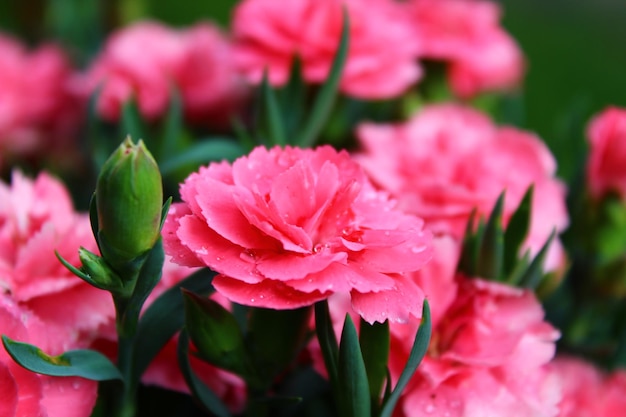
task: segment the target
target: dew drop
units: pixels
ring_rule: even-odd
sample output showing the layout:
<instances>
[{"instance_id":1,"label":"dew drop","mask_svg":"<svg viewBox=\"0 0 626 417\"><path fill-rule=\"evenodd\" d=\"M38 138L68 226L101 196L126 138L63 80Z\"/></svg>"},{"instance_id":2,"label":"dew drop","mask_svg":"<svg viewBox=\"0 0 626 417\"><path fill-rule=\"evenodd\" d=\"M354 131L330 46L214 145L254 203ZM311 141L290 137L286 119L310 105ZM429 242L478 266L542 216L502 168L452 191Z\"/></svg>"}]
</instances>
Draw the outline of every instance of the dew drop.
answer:
<instances>
[{"instance_id":1,"label":"dew drop","mask_svg":"<svg viewBox=\"0 0 626 417\"><path fill-rule=\"evenodd\" d=\"M254 303L255 301L254 297L253 299L252 297L250 300L251 303Z\"/></svg>"},{"instance_id":2,"label":"dew drop","mask_svg":"<svg viewBox=\"0 0 626 417\"><path fill-rule=\"evenodd\" d=\"M415 254L423 252L427 249L426 248L425 246L415 246L411 248L411 252Z\"/></svg>"},{"instance_id":3,"label":"dew drop","mask_svg":"<svg viewBox=\"0 0 626 417\"><path fill-rule=\"evenodd\" d=\"M259 298L260 299L264 299L264 295L260 295Z\"/></svg>"},{"instance_id":4,"label":"dew drop","mask_svg":"<svg viewBox=\"0 0 626 417\"><path fill-rule=\"evenodd\" d=\"M77 390L81 387L81 383L78 381L74 381L72 384L73 389Z\"/></svg>"},{"instance_id":5,"label":"dew drop","mask_svg":"<svg viewBox=\"0 0 626 417\"><path fill-rule=\"evenodd\" d=\"M432 404L427 404L424 410L426 414L433 414L435 410L435 406Z\"/></svg>"},{"instance_id":6,"label":"dew drop","mask_svg":"<svg viewBox=\"0 0 626 417\"><path fill-rule=\"evenodd\" d=\"M324 245L320 244L316 244L313 248L313 252L316 253L318 253L322 251L325 247Z\"/></svg>"},{"instance_id":7,"label":"dew drop","mask_svg":"<svg viewBox=\"0 0 626 417\"><path fill-rule=\"evenodd\" d=\"M389 231L385 231L384 234L386 236L390 236L390 232Z\"/></svg>"},{"instance_id":8,"label":"dew drop","mask_svg":"<svg viewBox=\"0 0 626 417\"><path fill-rule=\"evenodd\" d=\"M219 256L218 255L215 259L217 260L215 261L220 261L223 259Z\"/></svg>"}]
</instances>

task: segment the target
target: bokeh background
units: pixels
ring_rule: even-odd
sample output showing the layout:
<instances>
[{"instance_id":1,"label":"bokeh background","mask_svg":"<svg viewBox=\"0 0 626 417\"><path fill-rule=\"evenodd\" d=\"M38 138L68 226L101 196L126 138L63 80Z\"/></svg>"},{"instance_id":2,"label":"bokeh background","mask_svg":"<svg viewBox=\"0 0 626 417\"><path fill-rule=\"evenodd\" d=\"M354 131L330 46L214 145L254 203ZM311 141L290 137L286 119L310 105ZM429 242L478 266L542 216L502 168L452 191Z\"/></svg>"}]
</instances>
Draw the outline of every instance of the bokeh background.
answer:
<instances>
[{"instance_id":1,"label":"bokeh background","mask_svg":"<svg viewBox=\"0 0 626 417\"><path fill-rule=\"evenodd\" d=\"M527 57L528 70L523 91L509 102L515 116L506 120L538 133L549 144L559 161L559 174L568 181L576 175L574 166L580 166L579 159L585 149L584 128L590 116L610 104L626 106L626 0L502 0L504 25L519 42ZM33 43L46 39L53 39L63 44L72 54L78 65L86 64L111 29L138 19L154 18L174 26L185 26L208 17L227 29L234 0L1 0L0 5L0 29Z\"/></svg>"}]
</instances>

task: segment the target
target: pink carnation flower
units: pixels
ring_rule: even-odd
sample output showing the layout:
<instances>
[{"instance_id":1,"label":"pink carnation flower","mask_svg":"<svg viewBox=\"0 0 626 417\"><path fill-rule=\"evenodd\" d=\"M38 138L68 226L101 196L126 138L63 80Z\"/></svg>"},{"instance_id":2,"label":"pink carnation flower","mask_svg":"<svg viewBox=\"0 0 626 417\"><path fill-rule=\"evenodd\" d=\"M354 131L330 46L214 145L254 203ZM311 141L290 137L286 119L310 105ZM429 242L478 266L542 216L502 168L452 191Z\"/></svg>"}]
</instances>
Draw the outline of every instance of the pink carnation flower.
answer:
<instances>
[{"instance_id":1,"label":"pink carnation flower","mask_svg":"<svg viewBox=\"0 0 626 417\"><path fill-rule=\"evenodd\" d=\"M113 34L108 40L103 50L92 65L86 77L84 88L86 94L91 94L100 87L97 108L99 114L110 122L119 119L123 103L133 97L137 100L142 117L153 120L163 116L168 108L172 88L176 88L181 96L185 115L188 120L199 122L208 118L215 122L223 123L243 97L243 87L234 71L230 43L218 29L209 23L200 23L186 30L174 30L155 22L146 21L136 23Z\"/></svg>"},{"instance_id":2,"label":"pink carnation flower","mask_svg":"<svg viewBox=\"0 0 626 417\"><path fill-rule=\"evenodd\" d=\"M591 364L572 357L558 357L551 364L551 370L561 381L563 393L563 398L559 405L560 411L558 417L582 417L617 416L626 415L626 371L620 369L609 374L602 372Z\"/></svg>"},{"instance_id":3,"label":"pink carnation flower","mask_svg":"<svg viewBox=\"0 0 626 417\"><path fill-rule=\"evenodd\" d=\"M414 35L422 41L422 57L449 63L449 73L451 85L454 92L461 97L469 97L483 91L511 89L519 84L524 72L524 62L522 54L518 46L508 33L499 25L500 9L496 2L476 0L410 0L405 7L413 23Z\"/></svg>"},{"instance_id":4,"label":"pink carnation flower","mask_svg":"<svg viewBox=\"0 0 626 417\"><path fill-rule=\"evenodd\" d=\"M394 201L388 199L386 194L374 190L361 169L347 154L325 146L314 150L294 148L254 149L249 156L240 158L231 165L225 162L212 164L189 176L180 188L183 202L172 206L164 228L164 241L166 250L178 264L192 266L207 266L220 273L213 281L215 288L229 299L240 304L277 309L292 309L313 304L337 292L350 293L353 309L369 322L389 320L406 322L411 314L420 317L423 291L402 273L420 269L429 260L431 252L431 235L423 229L423 220L396 210Z\"/></svg>"},{"instance_id":5,"label":"pink carnation flower","mask_svg":"<svg viewBox=\"0 0 626 417\"><path fill-rule=\"evenodd\" d=\"M459 276L457 296L440 322L434 327L428 353L419 367L402 399L402 415L408 417L434 415L456 417L510 416L515 417L545 417L558 415L557 403L560 399L559 381L547 370L546 364L553 358L558 331L545 321L542 308L532 292L478 279L469 279ZM390 369L393 377L397 378L406 360L413 339L407 336L408 328L418 326L415 319L410 326L393 325Z\"/></svg>"},{"instance_id":6,"label":"pink carnation flower","mask_svg":"<svg viewBox=\"0 0 626 417\"><path fill-rule=\"evenodd\" d=\"M0 114L0 152L3 160L12 156L26 157L40 156L47 152L66 153L78 126L79 107L75 96L72 92L71 83L73 72L65 55L58 47L51 45L44 45L32 51L28 51L22 44L6 35L0 34Z\"/></svg>"},{"instance_id":7,"label":"pink carnation flower","mask_svg":"<svg viewBox=\"0 0 626 417\"><path fill-rule=\"evenodd\" d=\"M357 134L366 152L357 159L376 183L399 200L400 208L424 218L428 227L439 234L449 234L458 239L462 237L471 212L475 208L480 216L488 216L501 192L506 189L504 220L508 221L529 186L534 185L530 232L526 244L533 254L544 244L554 228L563 231L569 222L565 204L565 186L555 178L556 163L545 144L536 135L510 127L498 127L486 116L472 109L455 105L435 105L424 108L404 124L379 124L365 123L358 127ZM546 270L556 270L563 267L565 256L559 241L555 241L549 250Z\"/></svg>"},{"instance_id":8,"label":"pink carnation flower","mask_svg":"<svg viewBox=\"0 0 626 417\"><path fill-rule=\"evenodd\" d=\"M0 417L25 417L38 416L61 417L89 417L94 406L97 395L97 382L75 377L51 377L34 373L23 368L14 361L0 344ZM0 333L13 339L37 345L50 354L55 355L60 354L67 348L66 343L69 338L69 330L51 326L42 321L29 310L21 308L9 295L0 293Z\"/></svg>"},{"instance_id":9,"label":"pink carnation flower","mask_svg":"<svg viewBox=\"0 0 626 417\"><path fill-rule=\"evenodd\" d=\"M296 56L301 60L304 80L313 83L322 83L327 77L339 43L342 24L342 6L346 6L350 21L349 32L350 36L348 57L340 84L341 91L350 96L371 99L380 99L398 96L421 77L421 70L415 58L419 48L410 28L394 2L389 0L291 0L278 2L273 0L246 0L236 8L233 24L233 29L238 66L251 81L257 83L262 79L263 72L267 69L270 82L274 85L283 85L288 79L291 64Z\"/></svg>"},{"instance_id":10,"label":"pink carnation flower","mask_svg":"<svg viewBox=\"0 0 626 417\"><path fill-rule=\"evenodd\" d=\"M74 265L79 266L78 248L82 246L96 253L97 249L87 216L74 211L70 197L62 184L44 172L33 181L25 177L19 172L14 170L11 186L0 182L0 292L8 295L23 308L31 312L47 325L70 329L72 334L66 341L68 347L77 343L86 344L93 337L92 333L113 318L114 311L110 295L85 283L65 268L55 256L55 250L64 258Z\"/></svg>"},{"instance_id":11,"label":"pink carnation flower","mask_svg":"<svg viewBox=\"0 0 626 417\"><path fill-rule=\"evenodd\" d=\"M622 200L626 199L626 109L614 107L609 107L595 117L589 125L587 133L590 146L590 151L587 163L587 179L591 194L597 198L610 191L616 192Z\"/></svg>"}]
</instances>

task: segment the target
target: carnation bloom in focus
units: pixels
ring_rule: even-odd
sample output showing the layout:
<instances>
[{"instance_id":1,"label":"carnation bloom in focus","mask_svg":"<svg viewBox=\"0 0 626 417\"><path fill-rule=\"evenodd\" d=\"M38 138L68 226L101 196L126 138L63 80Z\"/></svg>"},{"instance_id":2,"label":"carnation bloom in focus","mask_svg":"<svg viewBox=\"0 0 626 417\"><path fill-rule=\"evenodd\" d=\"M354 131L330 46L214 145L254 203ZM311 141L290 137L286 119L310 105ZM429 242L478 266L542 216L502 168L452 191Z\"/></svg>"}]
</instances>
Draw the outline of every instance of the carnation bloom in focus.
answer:
<instances>
[{"instance_id":1,"label":"carnation bloom in focus","mask_svg":"<svg viewBox=\"0 0 626 417\"><path fill-rule=\"evenodd\" d=\"M522 53L514 40L500 25L500 8L496 2L479 0L409 0L404 7L411 22L415 37L420 38L422 49L421 54L423 58L447 62L450 82L454 93L462 97L469 97L483 91L506 90L516 87L522 79L525 65Z\"/></svg>"},{"instance_id":2,"label":"carnation bloom in focus","mask_svg":"<svg viewBox=\"0 0 626 417\"><path fill-rule=\"evenodd\" d=\"M619 416L626 415L626 370L620 369L607 374L589 363L575 357L559 356L550 365L550 369L558 378L562 385L562 391L563 397L559 405L559 417L582 417Z\"/></svg>"},{"instance_id":3,"label":"carnation bloom in focus","mask_svg":"<svg viewBox=\"0 0 626 417\"><path fill-rule=\"evenodd\" d=\"M0 154L4 162L12 156L23 157L41 156L52 151L58 157L69 152L68 148L76 132L79 122L79 104L76 97L72 92L72 82L73 72L69 62L64 53L58 47L48 44L31 51L26 50L25 46L6 35L0 34L0 117Z\"/></svg>"},{"instance_id":4,"label":"carnation bloom in focus","mask_svg":"<svg viewBox=\"0 0 626 417\"><path fill-rule=\"evenodd\" d=\"M246 305L278 309L293 309L310 305L335 293L350 293L353 309L367 321L407 321L410 315L420 317L424 292L403 274L424 267L431 255L431 235L423 229L423 220L396 210L394 201L372 187L359 165L352 161L346 152L339 152L328 146L313 149L285 148L256 148L247 156L237 159L232 165L225 162L212 164L189 176L180 188L183 203L173 204L163 230L165 249L178 264L192 266L207 266L221 274L212 281L215 289L232 301Z\"/></svg>"},{"instance_id":5,"label":"carnation bloom in focus","mask_svg":"<svg viewBox=\"0 0 626 417\"><path fill-rule=\"evenodd\" d=\"M13 361L2 345L0 348L0 417L24 417L37 416L60 417L89 417L97 398L97 382L77 377L53 377L38 374L25 369ZM30 311L22 308L7 294L0 293L0 334L5 335L12 339L37 345L47 353L53 355L61 354L68 347L67 342L70 338L68 329L60 329L46 324Z\"/></svg>"},{"instance_id":6,"label":"carnation bloom in focus","mask_svg":"<svg viewBox=\"0 0 626 417\"><path fill-rule=\"evenodd\" d=\"M587 133L590 146L590 151L587 163L587 181L592 196L599 198L610 191L618 194L622 200L626 200L626 109L614 107L609 107L599 114L590 122Z\"/></svg>"},{"instance_id":7,"label":"carnation bloom in focus","mask_svg":"<svg viewBox=\"0 0 626 417\"><path fill-rule=\"evenodd\" d=\"M111 121L119 119L123 103L132 98L136 100L142 116L153 121L166 113L173 89L177 90L181 97L184 113L188 121L197 122L209 120L214 123L223 124L245 95L243 87L233 69L231 46L226 37L214 26L205 22L184 30L173 30L157 22L143 21L122 29L111 36L85 76L83 88L88 95L98 91L97 111L104 118Z\"/></svg>"},{"instance_id":8,"label":"carnation bloom in focus","mask_svg":"<svg viewBox=\"0 0 626 417\"><path fill-rule=\"evenodd\" d=\"M81 246L93 252L98 252L87 215L75 212L69 195L63 185L46 173L40 173L34 181L25 177L18 171L14 171L11 184L0 183L0 292L8 296L25 310L29 311L50 328L57 328L59 332L69 331L65 341L66 347L78 345L86 346L99 327L113 319L114 310L110 295L106 292L92 287L71 273L55 256L55 251L76 267L80 266L77 249Z\"/></svg>"},{"instance_id":9,"label":"carnation bloom in focus","mask_svg":"<svg viewBox=\"0 0 626 417\"><path fill-rule=\"evenodd\" d=\"M380 124L364 123L358 127L357 133L365 152L357 158L375 183L398 199L400 208L424 218L428 227L438 234L448 234L458 239L462 238L472 210L476 209L479 216L488 216L501 193L505 190L504 223L508 221L529 187L534 186L530 229L526 244L534 256L554 230L563 231L569 222L565 202L565 186L555 178L556 163L545 144L536 135L511 127L498 127L486 116L471 108L448 104L425 107L403 124ZM549 250L545 270L552 271L562 269L566 256L559 241L555 240Z\"/></svg>"},{"instance_id":10,"label":"carnation bloom in focus","mask_svg":"<svg viewBox=\"0 0 626 417\"><path fill-rule=\"evenodd\" d=\"M420 47L394 1L386 0L289 0L285 1L265 0L245 0L236 8L232 26L238 68L253 82L258 83L267 69L270 84L282 85L287 81L292 63L297 56L301 61L303 78L310 83L323 83L327 77L339 44L342 25L342 5L346 8L349 18L349 47L347 61L343 70L339 88L345 94L356 97L370 99L390 98L401 94L421 77L421 69L415 59Z\"/></svg>"},{"instance_id":11,"label":"carnation bloom in focus","mask_svg":"<svg viewBox=\"0 0 626 417\"><path fill-rule=\"evenodd\" d=\"M400 416L412 417L432 415L455 417L511 416L516 417L548 417L557 415L557 405L560 398L560 383L545 365L553 358L559 332L544 320L542 307L532 292L493 282L457 276L459 289L456 297L441 320L434 326L428 352L418 368L402 398ZM391 325L392 340L390 366L392 378L397 378L407 359L418 322L414 320L411 326Z\"/></svg>"}]
</instances>

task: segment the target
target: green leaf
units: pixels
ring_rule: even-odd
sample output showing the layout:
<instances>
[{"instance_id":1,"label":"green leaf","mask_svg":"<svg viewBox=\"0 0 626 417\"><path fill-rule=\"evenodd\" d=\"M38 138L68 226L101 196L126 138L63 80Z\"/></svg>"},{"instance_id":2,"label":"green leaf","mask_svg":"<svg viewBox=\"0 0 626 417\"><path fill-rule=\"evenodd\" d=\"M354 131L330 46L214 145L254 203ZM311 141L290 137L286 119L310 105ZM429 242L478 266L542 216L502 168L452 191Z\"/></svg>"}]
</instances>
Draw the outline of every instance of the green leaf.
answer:
<instances>
[{"instance_id":1,"label":"green leaf","mask_svg":"<svg viewBox=\"0 0 626 417\"><path fill-rule=\"evenodd\" d=\"M459 263L459 270L470 276L476 275L478 261L479 247L479 239L473 229L477 213L476 209L473 209L468 220L463 240L461 255Z\"/></svg>"},{"instance_id":2,"label":"green leaf","mask_svg":"<svg viewBox=\"0 0 626 417\"><path fill-rule=\"evenodd\" d=\"M269 129L268 133L271 144L283 146L287 143L284 129L284 125L276 96L274 91L269 84L267 71L265 71L261 85L261 91L263 106L264 124Z\"/></svg>"},{"instance_id":3,"label":"green leaf","mask_svg":"<svg viewBox=\"0 0 626 417\"><path fill-rule=\"evenodd\" d=\"M158 158L159 164L164 157L175 154L177 147L177 143L182 135L183 127L183 110L182 101L178 90L173 84L170 88L170 97L168 111L165 117L163 130L163 134Z\"/></svg>"},{"instance_id":4,"label":"green leaf","mask_svg":"<svg viewBox=\"0 0 626 417\"><path fill-rule=\"evenodd\" d=\"M123 103L122 110L120 130L120 136L122 137L131 136L132 138L141 139L148 145L146 134L147 130L144 124L135 97L127 100Z\"/></svg>"},{"instance_id":5,"label":"green leaf","mask_svg":"<svg viewBox=\"0 0 626 417\"><path fill-rule=\"evenodd\" d=\"M249 357L243 335L235 317L227 310L214 300L183 290L185 318L185 327L198 351L200 357L213 365L233 372L252 382L257 383L254 377L256 376Z\"/></svg>"},{"instance_id":6,"label":"green leaf","mask_svg":"<svg viewBox=\"0 0 626 417\"><path fill-rule=\"evenodd\" d=\"M96 381L114 380L112 379L122 380L122 376L117 368L109 359L100 353L92 350L73 350L57 356L49 356L36 347L30 344L15 341L4 335L2 337L3 345L13 360L23 367L31 371L46 375L55 376L77 376Z\"/></svg>"},{"instance_id":7,"label":"green leaf","mask_svg":"<svg viewBox=\"0 0 626 417\"><path fill-rule=\"evenodd\" d=\"M370 390L368 382L368 377L359 343L355 326L350 316L346 314L339 347L338 370L338 381L339 397L336 399L339 405L340 413L341 417L366 417L371 415Z\"/></svg>"},{"instance_id":8,"label":"green leaf","mask_svg":"<svg viewBox=\"0 0 626 417\"><path fill-rule=\"evenodd\" d=\"M134 289L130 298L126 303L126 307L123 313L122 323L124 323L123 328L130 333L136 332L135 331L140 312L147 298L159 281L161 277L164 261L164 255L162 238L159 238L153 248L148 252L139 272Z\"/></svg>"},{"instance_id":9,"label":"green leaf","mask_svg":"<svg viewBox=\"0 0 626 417\"><path fill-rule=\"evenodd\" d=\"M180 334L178 344L177 355L180 368L184 378L193 395L208 412L212 413L218 417L231 417L227 408L212 390L203 383L195 374L191 368L188 352L189 346L189 338L187 333L184 329Z\"/></svg>"},{"instance_id":10,"label":"green leaf","mask_svg":"<svg viewBox=\"0 0 626 417\"><path fill-rule=\"evenodd\" d=\"M504 204L505 193L502 191L495 205L485 226L484 231L480 245L477 269L477 275L483 278L495 281L501 280L502 274L504 246L504 235L502 227L502 216Z\"/></svg>"},{"instance_id":11,"label":"green leaf","mask_svg":"<svg viewBox=\"0 0 626 417\"><path fill-rule=\"evenodd\" d=\"M333 107L333 103L337 93L343 68L347 59L349 44L349 30L350 24L348 14L344 7L343 14L342 30L338 49L333 61L330 71L325 83L321 87L318 94L313 103L311 108L310 115L296 141L302 148L311 147L314 143L325 123Z\"/></svg>"},{"instance_id":12,"label":"green leaf","mask_svg":"<svg viewBox=\"0 0 626 417\"><path fill-rule=\"evenodd\" d=\"M162 207L161 212L161 217L159 229L161 231L163 227L169 211L172 202L172 198L171 196L167 198L167 199Z\"/></svg>"},{"instance_id":13,"label":"green leaf","mask_svg":"<svg viewBox=\"0 0 626 417\"><path fill-rule=\"evenodd\" d=\"M183 302L183 297L181 293L181 288L207 296L214 292L212 281L216 273L206 268L199 270L184 280L175 285L159 296L146 310L142 315L137 328L134 360L132 374L138 380L161 349L184 325Z\"/></svg>"},{"instance_id":14,"label":"green leaf","mask_svg":"<svg viewBox=\"0 0 626 417\"><path fill-rule=\"evenodd\" d=\"M383 324L377 322L370 324L361 318L359 340L368 378L372 403L378 405L382 389L387 376L387 365L389 357L390 343L389 323L386 320Z\"/></svg>"},{"instance_id":15,"label":"green leaf","mask_svg":"<svg viewBox=\"0 0 626 417\"><path fill-rule=\"evenodd\" d=\"M424 300L421 324L418 330L406 365L400 376L396 386L386 400L381 411L380 417L391 417L397 402L426 353L429 345L432 330L431 317L428 301Z\"/></svg>"},{"instance_id":16,"label":"green leaf","mask_svg":"<svg viewBox=\"0 0 626 417\"><path fill-rule=\"evenodd\" d=\"M528 233L530 224L531 206L533 197L534 187L530 185L524 196L517 208L510 219L504 234L504 274L509 275L513 270L516 264L522 244Z\"/></svg>"},{"instance_id":17,"label":"green leaf","mask_svg":"<svg viewBox=\"0 0 626 417\"><path fill-rule=\"evenodd\" d=\"M332 319L331 319L327 300L323 300L315 304L315 328L324 361L329 377L330 382L333 387L333 391L337 392L338 370L338 343L334 332Z\"/></svg>"},{"instance_id":18,"label":"green leaf","mask_svg":"<svg viewBox=\"0 0 626 417\"><path fill-rule=\"evenodd\" d=\"M255 363L255 367L259 372L261 381L267 386L271 384L277 374L282 373L286 367L292 363L305 345L309 329L310 308L306 307L292 310L276 310L261 308L255 308L250 310L249 329L246 338L246 345Z\"/></svg>"},{"instance_id":19,"label":"green leaf","mask_svg":"<svg viewBox=\"0 0 626 417\"><path fill-rule=\"evenodd\" d=\"M240 145L248 151L253 149L257 144L248 131L245 125L239 117L232 117L231 122L232 128Z\"/></svg>"},{"instance_id":20,"label":"green leaf","mask_svg":"<svg viewBox=\"0 0 626 417\"><path fill-rule=\"evenodd\" d=\"M289 81L285 87L280 93L281 110L286 132L287 138L291 138L291 142L296 136L297 130L304 116L305 112L306 87L302 78L302 66L301 59L297 56L295 56L291 65Z\"/></svg>"},{"instance_id":21,"label":"green leaf","mask_svg":"<svg viewBox=\"0 0 626 417\"><path fill-rule=\"evenodd\" d=\"M535 257L531 262L526 271L519 281L519 286L525 288L536 289L539 285L544 275L543 266L549 248L556 235L556 228L551 234L545 243Z\"/></svg>"},{"instance_id":22,"label":"green leaf","mask_svg":"<svg viewBox=\"0 0 626 417\"><path fill-rule=\"evenodd\" d=\"M163 161L160 165L160 169L163 176L170 175L175 171L188 165L196 167L213 161L228 160L232 161L245 153L245 149L240 145L232 140L225 138L210 138L201 141L189 147L183 152Z\"/></svg>"}]
</instances>

